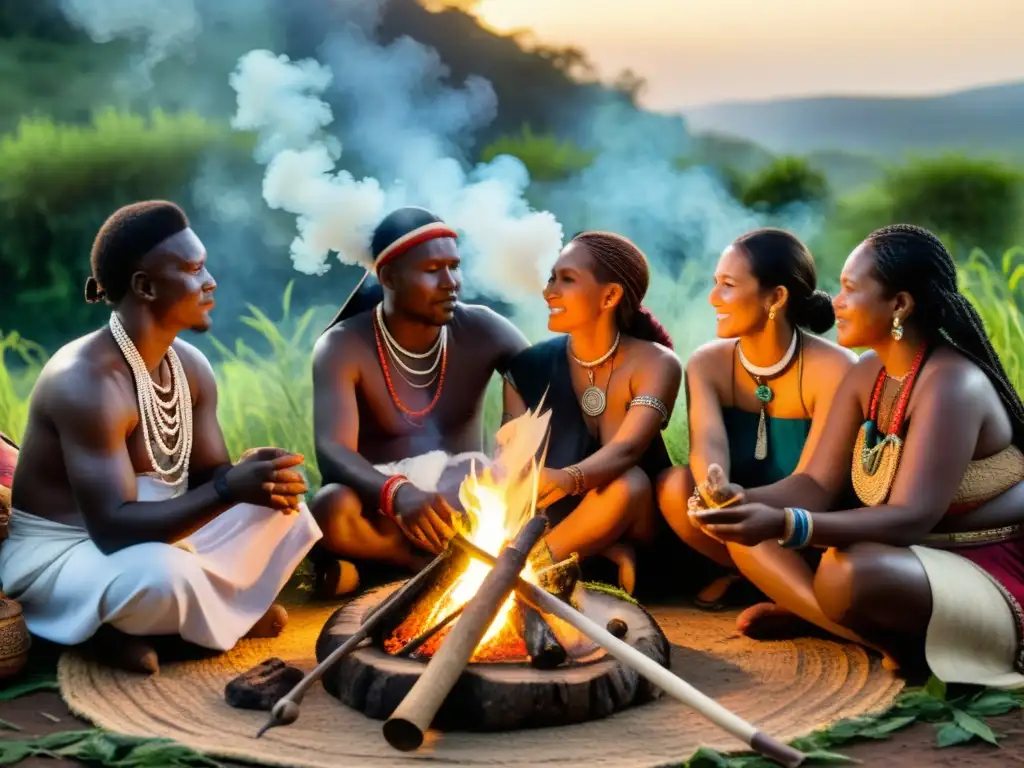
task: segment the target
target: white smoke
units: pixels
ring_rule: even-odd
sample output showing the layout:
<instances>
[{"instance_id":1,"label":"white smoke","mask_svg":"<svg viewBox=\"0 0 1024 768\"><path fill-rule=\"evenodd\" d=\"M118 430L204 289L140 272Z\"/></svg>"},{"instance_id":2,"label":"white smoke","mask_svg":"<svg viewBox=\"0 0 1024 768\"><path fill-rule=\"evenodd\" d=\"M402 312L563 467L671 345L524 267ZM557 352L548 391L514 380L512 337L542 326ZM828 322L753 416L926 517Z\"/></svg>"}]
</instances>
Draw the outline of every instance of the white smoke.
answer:
<instances>
[{"instance_id":1,"label":"white smoke","mask_svg":"<svg viewBox=\"0 0 1024 768\"><path fill-rule=\"evenodd\" d=\"M365 27L376 24L377 1L358 4L362 24L348 23L326 48L329 67L314 61L295 62L262 49L243 55L230 81L237 94L238 107L233 126L258 132L257 160L267 165L262 194L268 206L297 215L298 234L290 250L295 269L310 274L323 274L333 252L342 263L370 265L369 242L373 228L390 210L403 205L419 205L432 211L458 230L467 286L512 299L538 296L562 242L562 229L552 213L533 211L523 196L530 180L522 161L506 155L467 170L458 157L459 140L493 119L498 105L489 82L471 77L460 90L442 84L446 70L435 51L404 37L385 47L372 41ZM343 150L351 150L374 176L360 179L338 165L344 162ZM344 105L344 119L339 126L329 105L321 98L327 91ZM337 136L324 132L331 125Z\"/></svg>"},{"instance_id":2,"label":"white smoke","mask_svg":"<svg viewBox=\"0 0 1024 768\"><path fill-rule=\"evenodd\" d=\"M143 79L147 85L153 67L194 40L201 30L200 14L193 0L60 0L61 10L69 20L81 27L97 43L107 43L120 38L145 39L146 48L141 60L133 70L133 74Z\"/></svg>"}]
</instances>

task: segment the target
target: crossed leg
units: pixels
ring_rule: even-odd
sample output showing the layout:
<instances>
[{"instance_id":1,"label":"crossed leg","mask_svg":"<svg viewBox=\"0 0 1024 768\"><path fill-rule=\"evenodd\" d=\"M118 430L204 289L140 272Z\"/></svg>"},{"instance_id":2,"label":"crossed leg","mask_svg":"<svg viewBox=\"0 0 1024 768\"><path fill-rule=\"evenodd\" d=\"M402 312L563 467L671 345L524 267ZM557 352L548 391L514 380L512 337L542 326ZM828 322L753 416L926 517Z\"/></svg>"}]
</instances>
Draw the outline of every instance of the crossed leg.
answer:
<instances>
[{"instance_id":1,"label":"crossed leg","mask_svg":"<svg viewBox=\"0 0 1024 768\"><path fill-rule=\"evenodd\" d=\"M653 490L647 475L638 467L632 467L609 484L588 492L573 511L547 534L545 540L556 562L567 558L575 551L581 559L597 555L605 555L618 567L620 587L631 594L635 587L636 571L635 554L629 541L647 542L653 538L654 528Z\"/></svg>"}]
</instances>

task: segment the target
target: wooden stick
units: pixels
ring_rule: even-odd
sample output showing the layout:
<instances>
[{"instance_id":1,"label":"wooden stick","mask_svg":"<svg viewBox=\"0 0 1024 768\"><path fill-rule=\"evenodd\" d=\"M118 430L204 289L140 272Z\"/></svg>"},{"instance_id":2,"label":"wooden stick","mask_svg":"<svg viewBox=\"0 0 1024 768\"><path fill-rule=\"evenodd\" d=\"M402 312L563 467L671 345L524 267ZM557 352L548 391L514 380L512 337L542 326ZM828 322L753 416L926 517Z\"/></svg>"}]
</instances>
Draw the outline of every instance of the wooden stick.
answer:
<instances>
[{"instance_id":1,"label":"wooden stick","mask_svg":"<svg viewBox=\"0 0 1024 768\"><path fill-rule=\"evenodd\" d=\"M396 657L409 657L441 630L454 620L461 615L465 608L465 603L463 605L454 610L437 623L408 642L392 655Z\"/></svg>"},{"instance_id":2,"label":"wooden stick","mask_svg":"<svg viewBox=\"0 0 1024 768\"><path fill-rule=\"evenodd\" d=\"M573 626L622 662L631 667L665 692L693 709L716 725L741 740L756 752L789 768L795 768L804 762L806 755L764 733L647 656L613 635L607 630L568 604L542 589L519 578L515 585L516 593L544 612L554 615ZM494 563L493 557L461 536L452 538L452 544L485 563Z\"/></svg>"},{"instance_id":3,"label":"wooden stick","mask_svg":"<svg viewBox=\"0 0 1024 768\"><path fill-rule=\"evenodd\" d=\"M450 543L435 559L379 604L351 637L335 650L292 688L286 695L277 701L272 709L270 718L255 735L257 739L270 728L294 723L300 715L300 703L306 691L335 664L355 650L362 642L368 638L378 624L397 608L402 607L406 597L415 593L437 572L453 553L453 548Z\"/></svg>"},{"instance_id":4,"label":"wooden stick","mask_svg":"<svg viewBox=\"0 0 1024 768\"><path fill-rule=\"evenodd\" d=\"M415 750L420 746L439 709L463 672L487 630L510 594L531 550L546 528L546 518L537 516L527 521L513 543L505 547L497 558L491 561L492 567L474 595L468 602L460 618L408 693L383 726L383 733L389 744L402 751Z\"/></svg>"}]
</instances>

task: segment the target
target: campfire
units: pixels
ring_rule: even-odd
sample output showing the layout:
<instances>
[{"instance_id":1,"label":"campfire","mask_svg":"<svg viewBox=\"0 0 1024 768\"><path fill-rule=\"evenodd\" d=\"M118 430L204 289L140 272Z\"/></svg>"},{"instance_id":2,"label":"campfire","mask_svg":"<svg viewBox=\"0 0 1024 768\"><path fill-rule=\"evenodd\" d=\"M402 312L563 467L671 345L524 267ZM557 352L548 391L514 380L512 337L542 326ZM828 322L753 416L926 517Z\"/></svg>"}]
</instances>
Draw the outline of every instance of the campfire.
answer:
<instances>
[{"instance_id":1,"label":"campfire","mask_svg":"<svg viewBox=\"0 0 1024 768\"><path fill-rule=\"evenodd\" d=\"M317 668L274 704L270 721L258 733L296 721L303 694L319 678L329 694L371 718L384 721L383 736L392 747L405 751L419 749L429 728L445 731L495 731L564 725L603 717L656 699L666 692L694 708L756 750L786 766L799 766L805 756L767 736L685 683L668 669L670 647L657 622L639 604L614 590L581 582L576 557L554 564L541 541L548 521L536 511L537 486L547 443L548 416L529 412L505 425L497 436L494 460L484 467L473 467L458 491L463 513L456 523L456 535L432 563L407 581L377 588L339 608L326 623L316 643Z\"/></svg>"}]
</instances>

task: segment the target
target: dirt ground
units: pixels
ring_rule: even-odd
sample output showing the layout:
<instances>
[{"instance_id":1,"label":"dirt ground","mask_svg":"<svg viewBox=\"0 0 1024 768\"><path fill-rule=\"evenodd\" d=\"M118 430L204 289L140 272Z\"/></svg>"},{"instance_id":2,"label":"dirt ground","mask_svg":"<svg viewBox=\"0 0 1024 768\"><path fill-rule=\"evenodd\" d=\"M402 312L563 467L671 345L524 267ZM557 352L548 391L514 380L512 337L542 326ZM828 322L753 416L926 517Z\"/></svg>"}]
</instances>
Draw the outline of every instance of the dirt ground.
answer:
<instances>
[{"instance_id":1,"label":"dirt ground","mask_svg":"<svg viewBox=\"0 0 1024 768\"><path fill-rule=\"evenodd\" d=\"M1008 768L1012 766L1024 766L1024 713L1019 711L1008 715L987 720L995 732L1004 737L1001 749L982 744L942 749L935 749L935 727L927 724L917 724L885 741L852 745L836 750L869 766L884 766L888 768L922 768L928 766L956 768ZM20 738L54 732L89 727L87 722L74 718L56 692L40 692L7 702L0 702L0 717L22 728L23 732L0 731L0 738ZM62 765L85 765L76 761L57 761L46 758L31 758L16 764L21 768L55 768ZM47 714L59 719L56 723L47 718ZM225 761L224 765L242 765Z\"/></svg>"}]
</instances>

